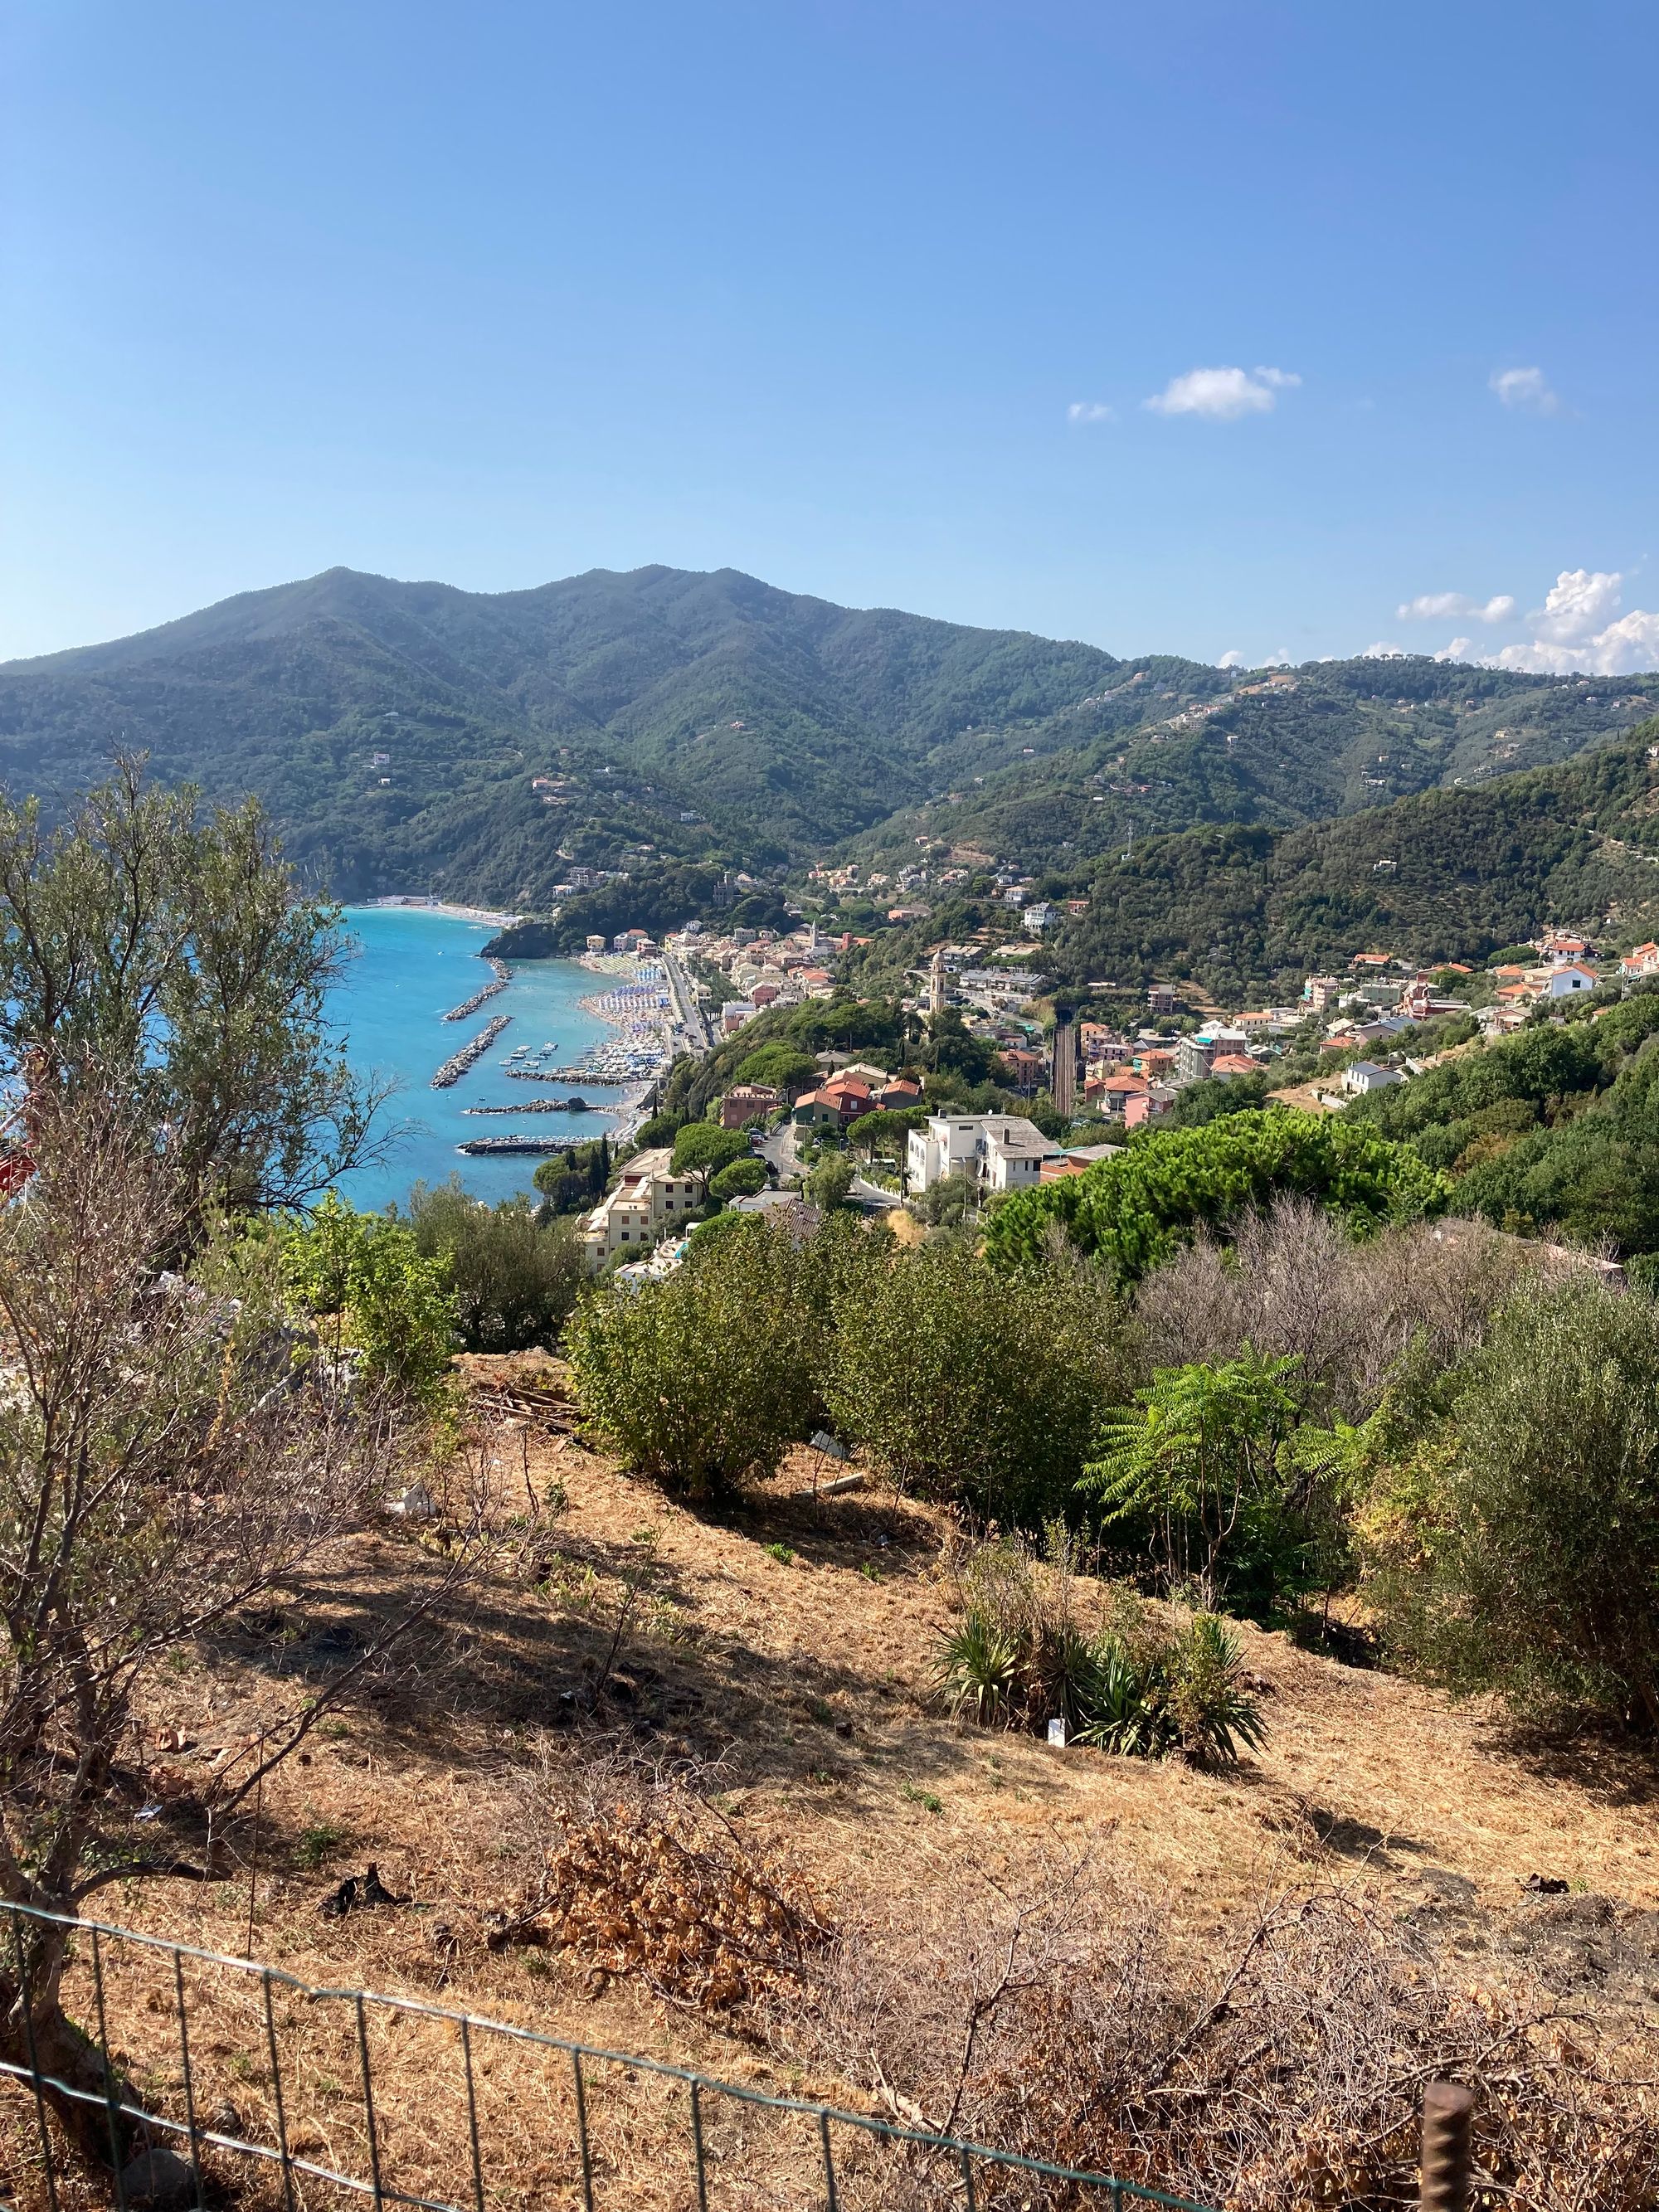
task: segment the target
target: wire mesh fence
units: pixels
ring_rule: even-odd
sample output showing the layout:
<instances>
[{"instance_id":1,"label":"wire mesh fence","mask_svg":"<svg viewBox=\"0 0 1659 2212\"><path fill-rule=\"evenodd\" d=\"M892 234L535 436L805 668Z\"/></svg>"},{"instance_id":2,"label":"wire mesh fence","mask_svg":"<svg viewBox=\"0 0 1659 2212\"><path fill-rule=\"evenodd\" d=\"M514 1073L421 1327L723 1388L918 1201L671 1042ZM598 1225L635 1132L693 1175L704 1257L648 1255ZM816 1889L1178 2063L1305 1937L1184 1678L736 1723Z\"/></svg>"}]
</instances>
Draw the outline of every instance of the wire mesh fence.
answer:
<instances>
[{"instance_id":1,"label":"wire mesh fence","mask_svg":"<svg viewBox=\"0 0 1659 2212\"><path fill-rule=\"evenodd\" d=\"M204 2212L228 2201L301 2212L360 2199L438 2212L507 2212L551 2206L584 2212L652 2207L712 2212L818 2205L826 2212L1031 2212L1066 2205L1204 2209L1141 2184L1030 2158L405 1997L309 1984L278 1968L94 1923L0 1903L0 1971L21 1996L1 2074L15 2113L33 2118L33 2160L28 2191L48 2212L70 2212L87 2200L58 2124L66 2118L102 2154L120 2212L143 2201L146 2155L165 2150L185 2163L178 2200ZM41 1946L66 1940L62 2007L94 2039L94 2063L72 2081L42 2053Z\"/></svg>"}]
</instances>

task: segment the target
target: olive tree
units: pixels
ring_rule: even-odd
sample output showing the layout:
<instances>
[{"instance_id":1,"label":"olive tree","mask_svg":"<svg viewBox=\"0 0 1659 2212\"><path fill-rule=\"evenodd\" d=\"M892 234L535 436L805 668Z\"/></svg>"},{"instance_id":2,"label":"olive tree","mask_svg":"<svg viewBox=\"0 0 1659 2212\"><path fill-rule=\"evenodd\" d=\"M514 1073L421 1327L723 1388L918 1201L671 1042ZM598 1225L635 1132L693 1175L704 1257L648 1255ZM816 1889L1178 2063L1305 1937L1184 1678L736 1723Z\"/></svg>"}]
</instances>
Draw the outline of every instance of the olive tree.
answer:
<instances>
[{"instance_id":1,"label":"olive tree","mask_svg":"<svg viewBox=\"0 0 1659 2212\"><path fill-rule=\"evenodd\" d=\"M836 1298L827 1395L839 1432L862 1443L879 1468L902 1486L961 1504L1009 1524L1032 1528L1075 1508L1074 1491L1091 1448L1101 1413L1133 1379L1123 1346L1121 1310L1095 1279L1070 1267L1030 1268L1000 1275L960 1243L896 1251L881 1269L864 1268L849 1294Z\"/></svg>"},{"instance_id":2,"label":"olive tree","mask_svg":"<svg viewBox=\"0 0 1659 2212\"><path fill-rule=\"evenodd\" d=\"M457 1177L434 1188L417 1184L410 1193L409 1209L414 1242L423 1258L442 1270L453 1301L462 1341L469 1352L504 1352L550 1345L573 1310L586 1273L585 1251L574 1224L568 1219L538 1219L538 1209L522 1194L492 1206L469 1196Z\"/></svg>"},{"instance_id":3,"label":"olive tree","mask_svg":"<svg viewBox=\"0 0 1659 2212\"><path fill-rule=\"evenodd\" d=\"M196 1196L177 1233L193 1243L216 1206L246 1209L301 1203L374 1153L375 1093L353 1075L326 1019L325 1000L349 951L335 908L299 895L258 803L204 812L194 791L147 788L139 763L122 761L111 781L89 793L59 826L46 829L36 804L0 800L0 1076L52 1084L70 1094L119 1091L167 1136L176 1173Z\"/></svg>"},{"instance_id":4,"label":"olive tree","mask_svg":"<svg viewBox=\"0 0 1659 2212\"><path fill-rule=\"evenodd\" d=\"M813 1413L821 1328L804 1276L804 1263L785 1229L739 1214L724 1234L700 1231L685 1262L659 1281L635 1287L612 1284L592 1291L579 1307L566 1335L572 1382L579 1406L594 1430L638 1471L693 1500L713 1501L775 1471L788 1443L807 1434Z\"/></svg>"},{"instance_id":5,"label":"olive tree","mask_svg":"<svg viewBox=\"0 0 1659 2212\"><path fill-rule=\"evenodd\" d=\"M240 1766L225 1770L204 1812L138 1826L147 1793L140 1723L145 1686L170 1653L209 1636L230 1612L283 1583L364 1514L398 1464L408 1433L399 1391L368 1382L290 1321L276 1240L239 1240L231 1254L210 1243L191 1274L158 1272L154 1256L185 1243L199 1194L196 1164L184 1139L161 1139L142 1113L82 1087L72 1100L49 1091L37 1102L28 1195L0 1212L0 1902L73 1916L106 1885L149 1876L210 1881L230 1875L237 1808L310 1729L326 1698L301 1703ZM67 1931L52 1923L15 1917L15 1944L0 1947L0 2057L21 2065L33 2047L47 2075L103 2095L106 2061L65 2014L59 1991ZM64 2126L94 2154L112 2150L106 2114L59 2097Z\"/></svg>"},{"instance_id":6,"label":"olive tree","mask_svg":"<svg viewBox=\"0 0 1659 2212\"><path fill-rule=\"evenodd\" d=\"M1369 1594L1395 1646L1455 1691L1495 1691L1520 1711L1589 1710L1659 1730L1659 1314L1645 1297L1616 1295L1583 1280L1522 1295L1499 1315L1485 1344L1449 1376L1439 1395L1449 1407L1404 1465L1386 1475L1367 1506L1364 1530L1373 1562Z\"/></svg>"}]
</instances>

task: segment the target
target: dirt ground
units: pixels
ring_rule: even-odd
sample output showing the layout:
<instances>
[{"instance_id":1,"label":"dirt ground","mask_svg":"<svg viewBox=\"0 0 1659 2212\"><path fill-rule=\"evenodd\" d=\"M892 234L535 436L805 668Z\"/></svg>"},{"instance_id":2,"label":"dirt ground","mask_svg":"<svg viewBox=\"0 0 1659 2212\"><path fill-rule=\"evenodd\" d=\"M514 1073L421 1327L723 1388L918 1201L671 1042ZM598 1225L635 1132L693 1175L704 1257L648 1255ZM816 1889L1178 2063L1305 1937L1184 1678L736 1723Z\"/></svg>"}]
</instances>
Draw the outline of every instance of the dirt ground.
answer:
<instances>
[{"instance_id":1,"label":"dirt ground","mask_svg":"<svg viewBox=\"0 0 1659 2212\"><path fill-rule=\"evenodd\" d=\"M842 1468L805 1451L729 1518L694 1515L567 1436L519 1425L495 1441L501 1534L486 1568L417 1631L397 1672L360 1682L270 1783L234 1839L238 1878L201 1887L158 1882L102 1894L105 1920L274 1966L311 1984L374 1988L781 2091L859 2104L846 2082L806 2079L623 1979L581 1977L535 1950L487 1948L492 1914L513 1917L542 1866L539 1777L602 1750L614 1763L713 1766L717 1802L747 1848L794 1866L830 1917L853 1894L913 1895L981 1869L1007 1884L1054 1847L1089 1844L1103 1876L1163 1902L1195 1943L1214 1942L1277 1890L1337 1879L1394 1909L1516 1923L1539 1910L1529 1877L1567 1884L1556 1909L1659 1927L1659 1831L1651 1765L1595 1740L1541 1747L1518 1742L1495 1714L1242 1628L1270 1727L1265 1747L1224 1773L1122 1759L951 1724L932 1691L934 1651L952 1613L942 1516L865 1489L814 1497ZM159 1826L188 1821L192 1799L305 1691L325 1682L446 1561L429 1534L389 1526L356 1538L293 1594L168 1677L147 1721ZM497 2142L520 2143L492 2202L576 2201L567 2066L490 2047ZM390 2075L381 2124L427 2180L462 2155L453 2029L376 2021ZM363 2158L351 2036L278 1990L281 2033L311 2050L289 2091L290 2140L324 2164ZM243 2120L269 2102L259 1986L202 1967L198 2109L228 2104ZM156 1960L116 1948L109 1972L125 2053L170 2083L171 2002ZM616 2173L679 2112L674 2084L633 2084L658 2121L617 2119ZM329 1893L372 1861L402 1906L323 1917ZM23 2143L27 2109L0 2090L0 2142ZM690 2171L670 2162L660 2201L689 2203ZM442 2121L424 2111L418 2085L443 2075ZM472 1362L482 1381L527 1372L524 1363ZM469 2186L459 2165L439 2194Z\"/></svg>"}]
</instances>

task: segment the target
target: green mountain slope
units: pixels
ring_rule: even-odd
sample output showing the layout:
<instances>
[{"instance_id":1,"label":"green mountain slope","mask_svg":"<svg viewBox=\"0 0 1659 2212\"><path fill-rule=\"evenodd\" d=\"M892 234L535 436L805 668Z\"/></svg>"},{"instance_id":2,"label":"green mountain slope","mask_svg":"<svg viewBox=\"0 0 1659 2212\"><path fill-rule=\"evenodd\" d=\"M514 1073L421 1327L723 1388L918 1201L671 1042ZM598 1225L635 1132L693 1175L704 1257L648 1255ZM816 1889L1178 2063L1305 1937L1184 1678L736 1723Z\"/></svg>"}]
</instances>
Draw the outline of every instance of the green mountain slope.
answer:
<instances>
[{"instance_id":1,"label":"green mountain slope","mask_svg":"<svg viewBox=\"0 0 1659 2212\"><path fill-rule=\"evenodd\" d=\"M56 799L97 774L117 745L148 749L162 776L197 776L211 792L258 790L281 817L295 849L346 890L425 884L526 904L544 902L573 860L598 866L653 865L653 855L776 866L866 825L932 787L928 755L978 724L1045 716L1109 680L1117 664L1097 649L792 596L730 570L705 575L656 568L619 575L600 571L528 592L487 596L334 570L304 582L241 596L136 638L0 668L0 769L9 784ZM531 792L532 773L560 774L568 794L550 801Z\"/></svg>"},{"instance_id":2,"label":"green mountain slope","mask_svg":"<svg viewBox=\"0 0 1659 2212\"><path fill-rule=\"evenodd\" d=\"M1382 949L1421 962L1479 959L1553 921L1629 939L1659 928L1659 720L1578 760L1502 779L1480 790L1436 789L1345 817L1285 831L1255 824L1207 827L1138 842L1131 857L1115 854L1093 873L1088 909L1064 931L1042 964L1065 983L1103 980L1136 987L1157 976L1190 977L1227 1003L1291 993L1306 974L1344 964L1358 949Z\"/></svg>"},{"instance_id":3,"label":"green mountain slope","mask_svg":"<svg viewBox=\"0 0 1659 2212\"><path fill-rule=\"evenodd\" d=\"M1442 784L1465 788L1620 738L1659 706L1659 677L1566 681L1425 660L1364 659L1313 664L1268 678L1259 672L1237 678L1178 660L1125 664L1145 681L1092 708L1075 709L1022 735L1033 757L961 778L941 801L899 811L848 848L862 858L896 849L927 834L1036 872L1122 848L1128 837L1207 822L1245 822L1283 828L1370 807Z\"/></svg>"},{"instance_id":4,"label":"green mountain slope","mask_svg":"<svg viewBox=\"0 0 1659 2212\"><path fill-rule=\"evenodd\" d=\"M161 777L197 779L213 794L260 793L312 873L345 894L424 888L537 910L579 869L627 870L631 879L743 869L773 876L826 849L892 849L928 835L1033 869L1074 873L1137 837L1211 821L1284 829L1442 785L1468 785L1614 740L1659 702L1659 678L1582 683L1401 660L1362 660L1244 676L1163 655L1123 663L1093 647L792 595L732 570L698 574L660 567L580 575L530 591L489 595L341 570L234 598L136 637L0 667L0 779L53 804L100 775L117 748L149 750Z\"/></svg>"}]
</instances>

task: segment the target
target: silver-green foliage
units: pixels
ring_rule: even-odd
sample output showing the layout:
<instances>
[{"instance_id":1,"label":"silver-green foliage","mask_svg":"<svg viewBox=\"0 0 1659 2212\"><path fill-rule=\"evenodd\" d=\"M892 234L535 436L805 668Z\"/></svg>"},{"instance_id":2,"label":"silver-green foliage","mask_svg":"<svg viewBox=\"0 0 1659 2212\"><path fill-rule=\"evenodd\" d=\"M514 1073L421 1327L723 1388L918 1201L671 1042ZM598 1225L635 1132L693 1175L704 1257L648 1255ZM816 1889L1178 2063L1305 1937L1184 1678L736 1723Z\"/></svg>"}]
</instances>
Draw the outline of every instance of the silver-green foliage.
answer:
<instances>
[{"instance_id":1,"label":"silver-green foliage","mask_svg":"<svg viewBox=\"0 0 1659 2212\"><path fill-rule=\"evenodd\" d=\"M814 1375L820 1354L821 1326L799 1279L805 1263L785 1231L757 1220L721 1238L701 1263L696 1255L659 1281L633 1289L611 1284L592 1291L577 1308L566 1337L573 1387L590 1426L641 1473L693 1500L714 1500L775 1471L788 1443L806 1433L815 1407Z\"/></svg>"},{"instance_id":2,"label":"silver-green foliage","mask_svg":"<svg viewBox=\"0 0 1659 2212\"><path fill-rule=\"evenodd\" d=\"M1646 1297L1613 1294L1583 1281L1519 1298L1501 1314L1485 1346L1453 1371L1440 1392L1445 1416L1428 1427L1413 1455L1380 1479L1364 1516L1372 1569L1368 1590L1393 1645L1456 1692L1495 1691L1521 1711L1591 1711L1659 1728L1659 1314Z\"/></svg>"},{"instance_id":3,"label":"silver-green foliage","mask_svg":"<svg viewBox=\"0 0 1659 2212\"><path fill-rule=\"evenodd\" d=\"M839 1301L827 1397L841 1433L860 1442L879 1469L904 1488L962 1504L1011 1526L1036 1527L1065 1509L1092 1444L1099 1413L1127 1381L1120 1308L1097 1283L1064 1269L996 1273L962 1246L939 1246L900 1252L884 1270L860 1279L856 1295Z\"/></svg>"}]
</instances>

